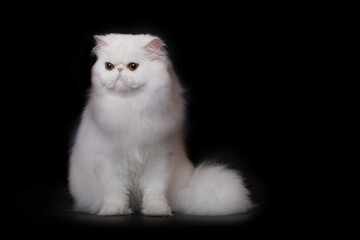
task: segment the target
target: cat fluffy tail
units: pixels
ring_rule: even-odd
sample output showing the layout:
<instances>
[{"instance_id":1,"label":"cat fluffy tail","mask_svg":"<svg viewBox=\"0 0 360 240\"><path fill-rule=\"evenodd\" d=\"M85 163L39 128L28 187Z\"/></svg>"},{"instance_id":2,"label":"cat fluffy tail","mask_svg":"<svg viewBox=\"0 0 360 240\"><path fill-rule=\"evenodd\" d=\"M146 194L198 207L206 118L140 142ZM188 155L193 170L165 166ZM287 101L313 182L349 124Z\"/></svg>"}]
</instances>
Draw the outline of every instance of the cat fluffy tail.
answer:
<instances>
[{"instance_id":1,"label":"cat fluffy tail","mask_svg":"<svg viewBox=\"0 0 360 240\"><path fill-rule=\"evenodd\" d=\"M193 215L228 215L242 213L251 209L253 205L249 197L249 192L245 186L242 178L237 171L229 169L222 165L213 165L208 163L204 163L195 168L195 169L189 180L188 187L180 190L177 200L177 211L181 213Z\"/></svg>"}]
</instances>

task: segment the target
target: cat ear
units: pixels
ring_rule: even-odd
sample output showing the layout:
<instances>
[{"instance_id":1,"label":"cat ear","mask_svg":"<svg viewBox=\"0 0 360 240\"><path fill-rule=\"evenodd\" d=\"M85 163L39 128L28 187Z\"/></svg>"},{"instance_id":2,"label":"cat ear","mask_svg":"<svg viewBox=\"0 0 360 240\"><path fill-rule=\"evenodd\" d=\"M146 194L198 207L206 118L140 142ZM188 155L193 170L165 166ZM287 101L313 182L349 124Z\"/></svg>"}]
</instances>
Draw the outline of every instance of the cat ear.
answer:
<instances>
[{"instance_id":1,"label":"cat ear","mask_svg":"<svg viewBox=\"0 0 360 240\"><path fill-rule=\"evenodd\" d=\"M107 45L108 43L106 37L107 36L99 35L94 35L94 39L95 39L98 45Z\"/></svg>"},{"instance_id":2,"label":"cat ear","mask_svg":"<svg viewBox=\"0 0 360 240\"><path fill-rule=\"evenodd\" d=\"M156 37L156 38L153 39L144 46L145 49L151 51L149 52L154 52L154 51L156 52L163 51L163 47L166 45L162 42L162 40Z\"/></svg>"}]
</instances>

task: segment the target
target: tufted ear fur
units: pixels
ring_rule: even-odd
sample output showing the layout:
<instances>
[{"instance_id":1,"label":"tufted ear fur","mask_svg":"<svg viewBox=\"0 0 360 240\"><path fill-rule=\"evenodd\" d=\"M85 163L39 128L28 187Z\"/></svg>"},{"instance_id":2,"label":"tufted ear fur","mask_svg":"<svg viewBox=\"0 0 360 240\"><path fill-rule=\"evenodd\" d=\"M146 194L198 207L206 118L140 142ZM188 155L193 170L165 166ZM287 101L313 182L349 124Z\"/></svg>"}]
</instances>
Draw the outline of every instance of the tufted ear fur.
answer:
<instances>
[{"instance_id":1,"label":"tufted ear fur","mask_svg":"<svg viewBox=\"0 0 360 240\"><path fill-rule=\"evenodd\" d=\"M155 52L164 51L165 44L164 44L162 40L156 37L155 38L148 42L148 43L143 47L147 50L151 52Z\"/></svg>"},{"instance_id":2,"label":"tufted ear fur","mask_svg":"<svg viewBox=\"0 0 360 240\"><path fill-rule=\"evenodd\" d=\"M94 35L94 39L95 39L98 45L107 45L108 43L106 37L107 36L99 35Z\"/></svg>"}]
</instances>

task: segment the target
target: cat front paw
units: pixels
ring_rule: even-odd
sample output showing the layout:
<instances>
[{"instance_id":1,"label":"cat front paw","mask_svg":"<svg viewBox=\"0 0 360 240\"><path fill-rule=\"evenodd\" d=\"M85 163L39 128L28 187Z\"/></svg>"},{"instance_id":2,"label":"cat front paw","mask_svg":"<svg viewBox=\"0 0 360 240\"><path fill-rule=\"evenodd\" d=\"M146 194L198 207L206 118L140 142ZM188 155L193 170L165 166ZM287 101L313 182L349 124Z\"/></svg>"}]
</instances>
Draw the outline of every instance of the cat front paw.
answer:
<instances>
[{"instance_id":1,"label":"cat front paw","mask_svg":"<svg viewBox=\"0 0 360 240\"><path fill-rule=\"evenodd\" d=\"M157 202L152 202L150 203L144 204L141 213L145 215L152 216L172 216L171 209L167 203Z\"/></svg>"},{"instance_id":2,"label":"cat front paw","mask_svg":"<svg viewBox=\"0 0 360 240\"><path fill-rule=\"evenodd\" d=\"M108 203L104 205L98 214L98 215L102 216L106 216L123 215L127 215L132 214L132 210L121 203Z\"/></svg>"}]
</instances>

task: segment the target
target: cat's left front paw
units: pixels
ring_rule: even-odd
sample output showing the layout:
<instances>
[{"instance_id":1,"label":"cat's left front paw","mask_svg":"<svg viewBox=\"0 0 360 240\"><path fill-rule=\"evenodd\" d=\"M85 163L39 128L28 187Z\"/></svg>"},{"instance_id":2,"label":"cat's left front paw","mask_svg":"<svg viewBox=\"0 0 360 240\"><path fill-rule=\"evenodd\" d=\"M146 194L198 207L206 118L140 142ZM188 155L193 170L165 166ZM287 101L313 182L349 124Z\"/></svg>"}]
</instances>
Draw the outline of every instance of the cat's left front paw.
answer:
<instances>
[{"instance_id":1,"label":"cat's left front paw","mask_svg":"<svg viewBox=\"0 0 360 240\"><path fill-rule=\"evenodd\" d=\"M113 202L115 203L108 203L104 205L98 214L98 215L103 216L108 216L121 215L125 215L132 214L132 213L131 209L128 208L123 205L123 204Z\"/></svg>"},{"instance_id":2,"label":"cat's left front paw","mask_svg":"<svg viewBox=\"0 0 360 240\"><path fill-rule=\"evenodd\" d=\"M143 204L143 208L141 212L142 214L150 216L172 216L171 210L170 206L166 203L161 202L157 201L155 203L155 201L153 202L149 202L145 204Z\"/></svg>"}]
</instances>

